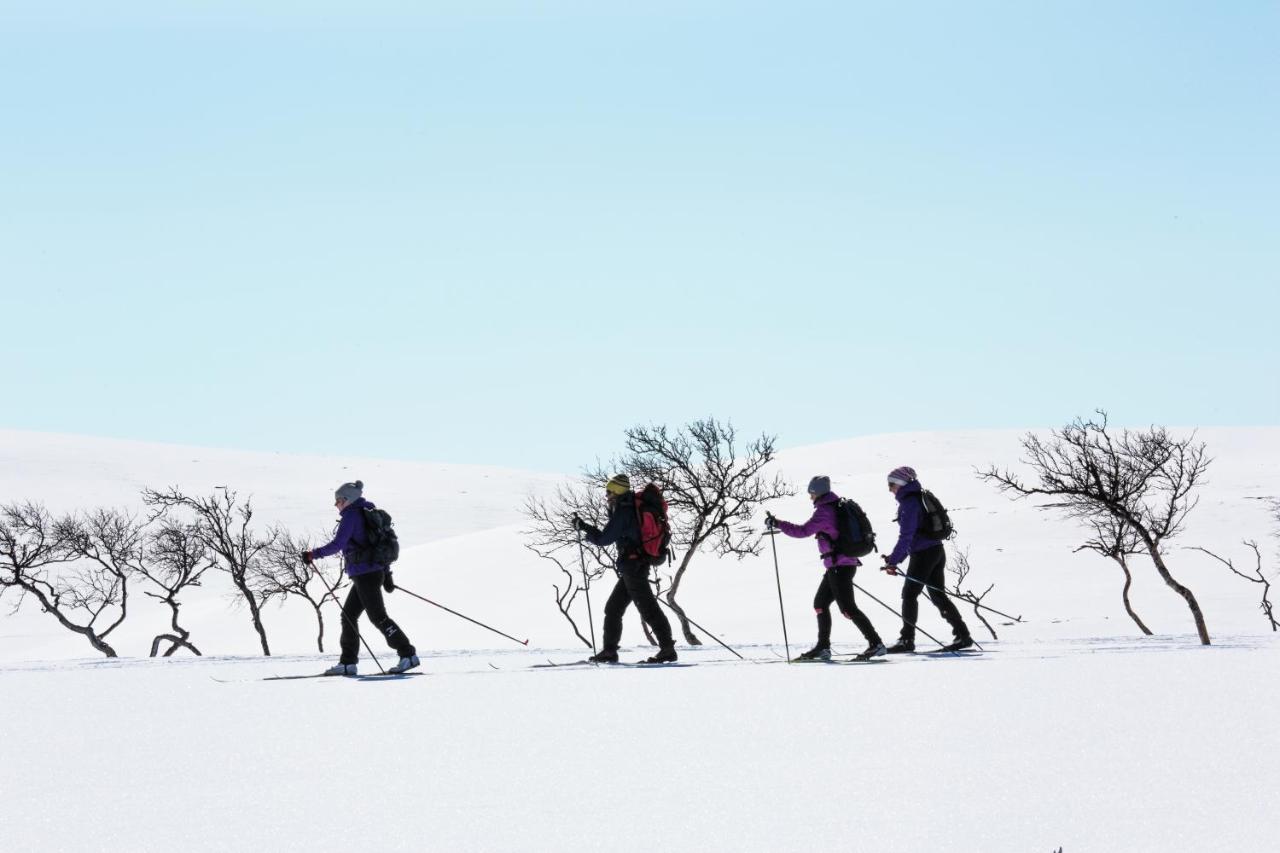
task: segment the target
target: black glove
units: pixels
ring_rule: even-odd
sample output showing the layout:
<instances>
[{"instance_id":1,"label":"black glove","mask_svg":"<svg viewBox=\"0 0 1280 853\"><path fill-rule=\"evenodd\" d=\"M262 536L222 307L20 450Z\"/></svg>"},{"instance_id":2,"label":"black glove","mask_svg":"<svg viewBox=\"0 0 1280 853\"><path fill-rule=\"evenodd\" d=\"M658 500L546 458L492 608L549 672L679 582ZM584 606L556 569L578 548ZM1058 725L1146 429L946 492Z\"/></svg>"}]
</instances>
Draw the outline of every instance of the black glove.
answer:
<instances>
[{"instance_id":1,"label":"black glove","mask_svg":"<svg viewBox=\"0 0 1280 853\"><path fill-rule=\"evenodd\" d=\"M382 582L383 589L388 593L393 592L396 588L393 578L392 571L389 569L384 572L384 576Z\"/></svg>"},{"instance_id":2,"label":"black glove","mask_svg":"<svg viewBox=\"0 0 1280 853\"><path fill-rule=\"evenodd\" d=\"M313 557L311 551L303 551L300 555L301 560L304 564L309 566L313 564Z\"/></svg>"},{"instance_id":3,"label":"black glove","mask_svg":"<svg viewBox=\"0 0 1280 853\"><path fill-rule=\"evenodd\" d=\"M776 529L777 525L777 519L770 513L766 513L765 524L768 529Z\"/></svg>"},{"instance_id":4,"label":"black glove","mask_svg":"<svg viewBox=\"0 0 1280 853\"><path fill-rule=\"evenodd\" d=\"M585 531L588 526L576 513L572 520L572 525L575 530L580 531Z\"/></svg>"}]
</instances>

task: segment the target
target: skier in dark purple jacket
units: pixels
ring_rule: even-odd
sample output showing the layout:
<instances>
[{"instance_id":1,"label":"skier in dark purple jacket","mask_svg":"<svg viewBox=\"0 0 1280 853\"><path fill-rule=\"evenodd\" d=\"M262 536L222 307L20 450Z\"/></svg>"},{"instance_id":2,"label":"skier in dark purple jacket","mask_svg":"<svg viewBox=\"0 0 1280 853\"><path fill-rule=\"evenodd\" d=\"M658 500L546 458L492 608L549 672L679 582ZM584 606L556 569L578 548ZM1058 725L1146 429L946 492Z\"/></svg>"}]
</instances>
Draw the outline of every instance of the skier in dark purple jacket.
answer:
<instances>
[{"instance_id":1,"label":"skier in dark purple jacket","mask_svg":"<svg viewBox=\"0 0 1280 853\"><path fill-rule=\"evenodd\" d=\"M902 614L904 622L898 642L888 648L888 654L913 653L920 594L927 589L929 598L952 628L956 640L944 648L958 650L974 645L960 612L944 591L946 556L942 541L928 538L920 532L920 523L925 514L921 485L913 468L903 465L888 474L888 486L899 504L898 521L900 533L896 546L886 558L883 570L894 576L901 574L899 567L903 560L909 560L902 592Z\"/></svg>"},{"instance_id":2,"label":"skier in dark purple jacket","mask_svg":"<svg viewBox=\"0 0 1280 853\"><path fill-rule=\"evenodd\" d=\"M884 644L870 621L855 604L852 579L861 563L859 559L837 553L835 546L839 533L837 514L838 496L830 490L830 479L825 476L814 476L809 483L808 494L815 507L811 517L803 526L779 520L770 515L766 515L766 524L793 538L815 537L825 571L813 601L818 624L818 639L814 648L798 656L798 660L826 660L831 657L830 638L832 623L830 605L836 601L842 614L853 621L868 643L868 648L856 657L865 660L887 653Z\"/></svg>"},{"instance_id":3,"label":"skier in dark purple jacket","mask_svg":"<svg viewBox=\"0 0 1280 853\"><path fill-rule=\"evenodd\" d=\"M389 673L401 673L419 666L420 661L410 640L386 612L382 591L392 592L394 588L390 566L370 561L366 553L368 541L364 511L376 507L362 497L363 482L359 480L341 485L335 492L335 505L340 513L340 521L333 541L301 555L303 562L309 565L315 560L339 553L343 554L346 573L353 584L342 609L343 614L339 663L325 671L324 675L353 676L358 674L359 637L357 623L361 613L367 613L369 619L399 656L399 662L388 669Z\"/></svg>"}]
</instances>

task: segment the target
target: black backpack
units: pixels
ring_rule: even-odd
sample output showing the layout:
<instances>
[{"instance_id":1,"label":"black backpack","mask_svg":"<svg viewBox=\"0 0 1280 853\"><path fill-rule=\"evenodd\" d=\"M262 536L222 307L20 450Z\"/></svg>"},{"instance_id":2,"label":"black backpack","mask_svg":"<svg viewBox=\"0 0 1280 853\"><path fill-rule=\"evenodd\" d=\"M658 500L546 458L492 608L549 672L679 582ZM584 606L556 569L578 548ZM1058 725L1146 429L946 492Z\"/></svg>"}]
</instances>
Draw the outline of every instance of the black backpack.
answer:
<instances>
[{"instance_id":1,"label":"black backpack","mask_svg":"<svg viewBox=\"0 0 1280 853\"><path fill-rule=\"evenodd\" d=\"M366 543L356 544L352 551L352 561L356 563L375 564L389 566L398 559L399 553L398 537L394 529L391 517L385 510L363 506L361 510L365 523Z\"/></svg>"},{"instance_id":2,"label":"black backpack","mask_svg":"<svg viewBox=\"0 0 1280 853\"><path fill-rule=\"evenodd\" d=\"M941 541L952 538L956 533L949 517L948 511L932 492L922 489L920 493L922 504L922 514L917 531L920 536Z\"/></svg>"},{"instance_id":3,"label":"black backpack","mask_svg":"<svg viewBox=\"0 0 1280 853\"><path fill-rule=\"evenodd\" d=\"M831 543L832 551L822 554L823 559L835 555L850 557L864 557L876 550L875 535L868 517L859 505L851 499L841 497L836 506L838 537Z\"/></svg>"}]
</instances>

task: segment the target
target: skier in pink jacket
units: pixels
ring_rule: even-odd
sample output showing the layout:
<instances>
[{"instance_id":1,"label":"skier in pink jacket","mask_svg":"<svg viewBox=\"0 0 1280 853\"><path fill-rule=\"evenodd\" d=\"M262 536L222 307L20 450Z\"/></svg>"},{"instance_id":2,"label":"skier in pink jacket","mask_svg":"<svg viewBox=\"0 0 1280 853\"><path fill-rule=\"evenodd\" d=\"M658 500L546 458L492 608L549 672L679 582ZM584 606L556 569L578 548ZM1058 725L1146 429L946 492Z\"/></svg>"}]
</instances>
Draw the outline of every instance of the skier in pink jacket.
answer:
<instances>
[{"instance_id":1,"label":"skier in pink jacket","mask_svg":"<svg viewBox=\"0 0 1280 853\"><path fill-rule=\"evenodd\" d=\"M818 624L818 641L812 649L799 655L797 660L826 660L831 658L830 637L832 622L829 606L835 601L844 616L854 622L868 643L868 648L856 657L865 660L886 654L885 646L868 617L856 606L853 589L853 578L861 562L858 558L836 553L835 543L839 535L837 512L838 496L831 491L830 480L827 476L814 476L809 483L808 494L814 505L814 512L808 521L800 525L776 519L771 514L766 517L766 524L793 538L815 537L825 570L813 602Z\"/></svg>"}]
</instances>

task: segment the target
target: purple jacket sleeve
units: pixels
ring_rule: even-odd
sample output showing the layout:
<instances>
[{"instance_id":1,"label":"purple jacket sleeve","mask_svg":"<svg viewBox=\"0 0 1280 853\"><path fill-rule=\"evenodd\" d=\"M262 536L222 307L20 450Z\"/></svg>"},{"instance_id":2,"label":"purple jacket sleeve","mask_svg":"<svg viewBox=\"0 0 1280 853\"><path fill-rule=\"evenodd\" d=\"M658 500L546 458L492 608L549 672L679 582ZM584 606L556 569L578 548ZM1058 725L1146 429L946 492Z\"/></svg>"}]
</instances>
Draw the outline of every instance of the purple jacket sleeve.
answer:
<instances>
[{"instance_id":1,"label":"purple jacket sleeve","mask_svg":"<svg viewBox=\"0 0 1280 853\"><path fill-rule=\"evenodd\" d=\"M828 505L815 506L813 514L809 520L802 525L798 525L781 520L777 522L778 529L786 535L795 538L806 538L820 533L832 538L838 535L833 512Z\"/></svg>"},{"instance_id":2,"label":"purple jacket sleeve","mask_svg":"<svg viewBox=\"0 0 1280 853\"><path fill-rule=\"evenodd\" d=\"M334 538L331 542L312 551L312 558L318 559L334 555L344 550L356 531L359 515L358 511L343 512L339 526Z\"/></svg>"},{"instance_id":3,"label":"purple jacket sleeve","mask_svg":"<svg viewBox=\"0 0 1280 853\"><path fill-rule=\"evenodd\" d=\"M900 532L898 540L886 562L892 565L900 565L909 555L911 545L914 539L919 525L921 503L913 494L907 500L899 502L898 521Z\"/></svg>"}]
</instances>

